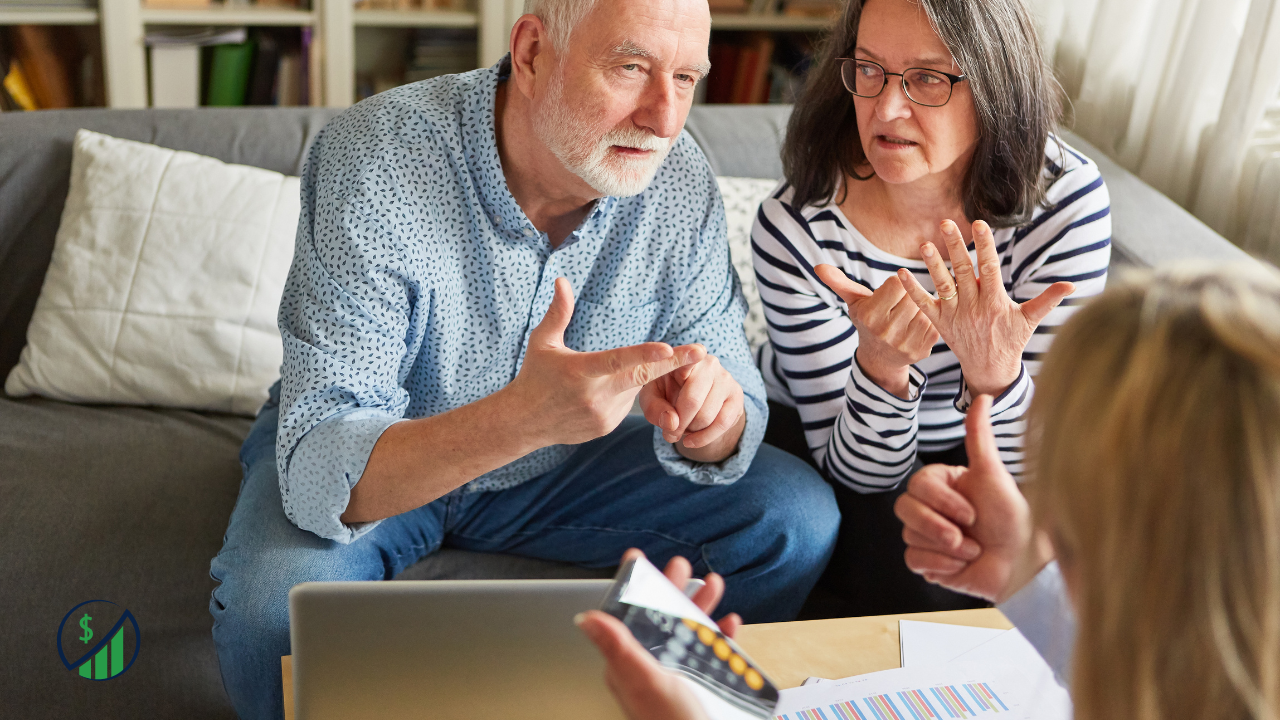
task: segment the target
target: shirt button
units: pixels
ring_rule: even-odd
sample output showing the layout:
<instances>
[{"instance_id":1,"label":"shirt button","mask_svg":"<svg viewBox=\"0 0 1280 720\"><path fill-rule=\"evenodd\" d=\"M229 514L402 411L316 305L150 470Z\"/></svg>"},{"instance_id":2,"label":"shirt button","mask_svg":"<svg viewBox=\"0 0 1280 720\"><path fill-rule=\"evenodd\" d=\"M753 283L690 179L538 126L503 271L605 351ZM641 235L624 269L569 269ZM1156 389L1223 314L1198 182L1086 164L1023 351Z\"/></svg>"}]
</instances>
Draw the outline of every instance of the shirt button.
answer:
<instances>
[{"instance_id":1,"label":"shirt button","mask_svg":"<svg viewBox=\"0 0 1280 720\"><path fill-rule=\"evenodd\" d=\"M533 232L530 228L526 227L523 232L526 237L532 236Z\"/></svg>"},{"instance_id":2,"label":"shirt button","mask_svg":"<svg viewBox=\"0 0 1280 720\"><path fill-rule=\"evenodd\" d=\"M501 225L502 223L502 217L499 215L495 215L493 219L495 225Z\"/></svg>"}]
</instances>

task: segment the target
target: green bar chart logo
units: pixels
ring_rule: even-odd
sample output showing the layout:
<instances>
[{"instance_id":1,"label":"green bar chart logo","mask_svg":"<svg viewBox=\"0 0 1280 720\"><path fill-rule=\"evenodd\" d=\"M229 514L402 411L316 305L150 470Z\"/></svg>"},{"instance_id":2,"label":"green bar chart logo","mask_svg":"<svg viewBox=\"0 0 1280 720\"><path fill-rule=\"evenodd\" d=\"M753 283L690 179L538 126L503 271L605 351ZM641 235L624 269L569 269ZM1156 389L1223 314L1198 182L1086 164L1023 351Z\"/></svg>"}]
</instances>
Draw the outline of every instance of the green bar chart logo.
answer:
<instances>
[{"instance_id":1,"label":"green bar chart logo","mask_svg":"<svg viewBox=\"0 0 1280 720\"><path fill-rule=\"evenodd\" d=\"M64 616L58 630L58 651L64 665L71 671L84 678L97 681L110 680L128 670L136 659L140 648L140 634L136 620L130 611L106 600L89 600L76 606Z\"/></svg>"}]
</instances>

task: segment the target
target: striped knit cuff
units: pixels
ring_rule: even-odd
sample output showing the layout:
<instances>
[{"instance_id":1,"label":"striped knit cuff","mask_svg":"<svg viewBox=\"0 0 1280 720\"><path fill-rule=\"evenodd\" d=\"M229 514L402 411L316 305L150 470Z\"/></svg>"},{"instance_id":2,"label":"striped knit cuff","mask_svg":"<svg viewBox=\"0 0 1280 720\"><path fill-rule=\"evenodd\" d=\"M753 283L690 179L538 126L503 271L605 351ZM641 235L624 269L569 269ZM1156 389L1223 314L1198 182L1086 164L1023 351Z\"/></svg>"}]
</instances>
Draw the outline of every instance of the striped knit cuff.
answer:
<instances>
[{"instance_id":1,"label":"striped knit cuff","mask_svg":"<svg viewBox=\"0 0 1280 720\"><path fill-rule=\"evenodd\" d=\"M1030 390L1030 378L1024 362L1021 366L1019 374L1015 380L1008 388L992 401L991 416L996 417L1009 410L1022 406ZM960 386L954 404L955 409L962 414L966 414L974 399L966 380L962 374L960 381Z\"/></svg>"}]
</instances>

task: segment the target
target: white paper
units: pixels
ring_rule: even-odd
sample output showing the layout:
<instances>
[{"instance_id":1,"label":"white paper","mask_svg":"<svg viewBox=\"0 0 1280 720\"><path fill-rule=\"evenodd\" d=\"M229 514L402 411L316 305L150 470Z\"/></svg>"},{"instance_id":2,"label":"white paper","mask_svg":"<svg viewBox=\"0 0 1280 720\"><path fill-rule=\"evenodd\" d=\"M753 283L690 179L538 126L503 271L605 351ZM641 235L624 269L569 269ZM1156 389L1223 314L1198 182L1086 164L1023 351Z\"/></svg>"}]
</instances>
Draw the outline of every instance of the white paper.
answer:
<instances>
[{"instance_id":1,"label":"white paper","mask_svg":"<svg viewBox=\"0 0 1280 720\"><path fill-rule=\"evenodd\" d=\"M1001 720L1071 720L1071 708L1064 691L1054 683L1048 689L1030 681L1016 666L990 663L953 662L909 667L856 676L782 691L775 715L780 720L804 720L820 716L807 711L818 710L827 718L849 718L853 720L881 720L894 715L884 711L885 703L899 717L938 720L997 717Z\"/></svg>"},{"instance_id":2,"label":"white paper","mask_svg":"<svg viewBox=\"0 0 1280 720\"><path fill-rule=\"evenodd\" d=\"M995 663L1017 666L1027 679L1037 696L1058 695L1069 710L1071 708L1069 692L1062 685L1053 670L1017 628L1004 632L998 637L973 649L957 658L954 662L974 664Z\"/></svg>"},{"instance_id":3,"label":"white paper","mask_svg":"<svg viewBox=\"0 0 1280 720\"><path fill-rule=\"evenodd\" d=\"M1004 634L1005 630L916 621L899 620L901 663L903 667L925 664L948 662L985 643Z\"/></svg>"},{"instance_id":4,"label":"white paper","mask_svg":"<svg viewBox=\"0 0 1280 720\"><path fill-rule=\"evenodd\" d=\"M648 560L642 557L636 560L626 586L620 598L621 602L658 611L677 617L694 621L713 629L718 629L717 624L704 613L682 592L678 589Z\"/></svg>"}]
</instances>

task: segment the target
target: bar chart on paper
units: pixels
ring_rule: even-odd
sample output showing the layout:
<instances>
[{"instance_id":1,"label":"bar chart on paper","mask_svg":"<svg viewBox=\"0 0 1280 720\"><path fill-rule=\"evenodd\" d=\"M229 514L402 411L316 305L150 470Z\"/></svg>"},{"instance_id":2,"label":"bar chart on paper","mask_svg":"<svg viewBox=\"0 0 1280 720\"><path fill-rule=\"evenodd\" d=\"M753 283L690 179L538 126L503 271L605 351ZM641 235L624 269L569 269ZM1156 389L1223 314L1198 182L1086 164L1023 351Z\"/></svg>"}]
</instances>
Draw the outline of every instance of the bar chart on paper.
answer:
<instances>
[{"instance_id":1,"label":"bar chart on paper","mask_svg":"<svg viewBox=\"0 0 1280 720\"><path fill-rule=\"evenodd\" d=\"M774 711L774 720L1070 720L1072 715L1069 697L1064 689L1053 681L1030 677L1018 666L1005 663L965 663L951 662L883 671L784 690Z\"/></svg>"},{"instance_id":2,"label":"bar chart on paper","mask_svg":"<svg viewBox=\"0 0 1280 720\"><path fill-rule=\"evenodd\" d=\"M1008 712L1009 708L987 682L941 686L884 693L861 698L861 702L846 700L828 704L825 708L817 707L800 710L776 716L774 720L964 720L988 713Z\"/></svg>"}]
</instances>

